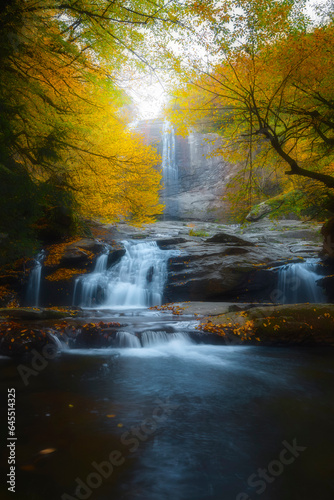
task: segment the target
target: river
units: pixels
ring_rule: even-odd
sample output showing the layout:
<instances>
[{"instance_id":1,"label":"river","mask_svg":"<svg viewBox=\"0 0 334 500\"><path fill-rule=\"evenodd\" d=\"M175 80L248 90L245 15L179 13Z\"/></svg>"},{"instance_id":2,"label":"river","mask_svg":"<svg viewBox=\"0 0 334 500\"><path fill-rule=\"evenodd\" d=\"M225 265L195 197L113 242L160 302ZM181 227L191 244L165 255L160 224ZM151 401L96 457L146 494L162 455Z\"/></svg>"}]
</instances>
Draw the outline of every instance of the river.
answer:
<instances>
[{"instance_id":1,"label":"river","mask_svg":"<svg viewBox=\"0 0 334 500\"><path fill-rule=\"evenodd\" d=\"M169 342L157 341L144 347L95 350L66 350L23 381L14 360L1 358L1 393L6 395L8 386L16 388L17 422L16 463L17 499L37 500L88 498L103 500L253 500L259 498L266 500L328 500L333 498L334 429L333 412L334 355L333 351L261 347L200 345L192 343L186 336L179 335ZM6 449L2 447L1 473L7 474ZM14 498L2 480L2 498ZM6 441L6 428L2 426L1 443Z\"/></svg>"}]
</instances>

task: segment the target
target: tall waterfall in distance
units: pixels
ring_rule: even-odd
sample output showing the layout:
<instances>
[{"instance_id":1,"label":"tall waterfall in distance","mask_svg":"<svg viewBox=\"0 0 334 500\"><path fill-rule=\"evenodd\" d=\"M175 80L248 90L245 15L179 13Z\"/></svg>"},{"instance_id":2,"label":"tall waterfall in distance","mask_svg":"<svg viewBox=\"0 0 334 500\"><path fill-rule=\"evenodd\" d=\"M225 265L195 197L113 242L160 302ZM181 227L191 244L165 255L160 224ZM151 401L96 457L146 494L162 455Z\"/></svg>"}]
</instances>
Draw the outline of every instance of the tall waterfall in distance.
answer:
<instances>
[{"instance_id":1,"label":"tall waterfall in distance","mask_svg":"<svg viewBox=\"0 0 334 500\"><path fill-rule=\"evenodd\" d=\"M162 141L162 170L164 187L163 194L163 201L165 205L165 210L164 214L165 218L178 218L178 202L177 197L179 190L179 179L178 166L176 160L175 137L173 126L167 121L163 122Z\"/></svg>"}]
</instances>

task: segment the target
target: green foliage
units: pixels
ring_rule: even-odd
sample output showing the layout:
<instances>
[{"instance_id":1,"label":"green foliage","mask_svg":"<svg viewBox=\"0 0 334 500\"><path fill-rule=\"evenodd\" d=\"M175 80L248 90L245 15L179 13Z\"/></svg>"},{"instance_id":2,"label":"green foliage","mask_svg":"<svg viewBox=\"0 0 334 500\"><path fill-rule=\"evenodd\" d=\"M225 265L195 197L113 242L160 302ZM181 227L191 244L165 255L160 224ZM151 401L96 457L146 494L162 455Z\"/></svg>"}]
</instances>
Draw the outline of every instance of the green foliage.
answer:
<instances>
[{"instance_id":1,"label":"green foliage","mask_svg":"<svg viewBox=\"0 0 334 500\"><path fill-rule=\"evenodd\" d=\"M136 66L145 64L151 50L145 42L145 35L153 31L158 34L160 27L167 27L177 21L168 16L163 0L147 1L112 2L104 0L98 2L70 0L64 3L53 0L13 0L2 2L0 9L1 36L0 41L0 137L1 225L3 249L2 262L35 252L40 241L48 241L72 234L83 228L82 218L98 217L108 221L129 220L134 223L153 221L163 208L159 203L160 174L154 167L158 162L158 155L127 129L130 117L125 107L132 102L124 90L122 68L126 70L125 80Z\"/></svg>"},{"instance_id":2,"label":"green foliage","mask_svg":"<svg viewBox=\"0 0 334 500\"><path fill-rule=\"evenodd\" d=\"M240 167L238 173L229 184L229 195L239 217L246 215L251 207L271 195L300 189L300 179L309 179L326 204L328 190L334 189L334 159L333 64L334 16L328 14L322 25L317 25L306 15L304 0L242 0L223 0L219 2L210 2L210 10L203 13L207 23L202 44L208 55L206 63L200 62L197 53L187 52L187 67L183 62L183 70L179 77L181 84L175 86L167 114L184 136L191 127L219 133L225 139L212 155L221 156ZM296 211L302 213L308 200L313 207L313 201L307 195L302 199L295 200L297 204ZM267 192L275 185L279 188L275 193ZM329 11L333 12L333 2L329 2ZM202 3L197 3L198 10L202 10ZM310 192L307 185L305 193Z\"/></svg>"},{"instance_id":3,"label":"green foliage","mask_svg":"<svg viewBox=\"0 0 334 500\"><path fill-rule=\"evenodd\" d=\"M3 236L1 247L0 265L4 265L13 260L23 257L30 257L34 255L42 243L68 236L80 230L80 222L75 214L73 196L68 192L49 180L45 182L35 183L23 167L17 163L8 161L7 166L0 164L0 209L1 213L0 230Z\"/></svg>"},{"instance_id":4,"label":"green foliage","mask_svg":"<svg viewBox=\"0 0 334 500\"><path fill-rule=\"evenodd\" d=\"M198 230L190 229L189 232L189 236L202 237L208 237L209 235L209 233L208 233L203 230Z\"/></svg>"}]
</instances>

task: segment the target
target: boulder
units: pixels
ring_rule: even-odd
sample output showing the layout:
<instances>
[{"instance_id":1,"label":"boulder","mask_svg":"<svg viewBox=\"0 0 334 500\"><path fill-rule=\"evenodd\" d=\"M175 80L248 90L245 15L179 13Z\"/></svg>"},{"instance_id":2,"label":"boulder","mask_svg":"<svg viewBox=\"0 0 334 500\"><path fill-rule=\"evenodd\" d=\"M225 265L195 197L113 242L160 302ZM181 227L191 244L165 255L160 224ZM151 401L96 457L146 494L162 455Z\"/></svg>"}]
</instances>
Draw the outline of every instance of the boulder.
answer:
<instances>
[{"instance_id":1,"label":"boulder","mask_svg":"<svg viewBox=\"0 0 334 500\"><path fill-rule=\"evenodd\" d=\"M322 251L324 255L329 257L330 258L334 259L334 217L333 217L327 221L323 226L321 230L321 233L323 237L323 247Z\"/></svg>"},{"instance_id":2,"label":"boulder","mask_svg":"<svg viewBox=\"0 0 334 500\"><path fill-rule=\"evenodd\" d=\"M296 189L289 192L280 194L269 199L254 206L246 217L246 221L252 222L257 221L263 218L272 213L274 213L277 217L293 219L298 220L299 218L295 213L295 207L298 203L298 202L304 198L303 194L300 190Z\"/></svg>"},{"instance_id":3,"label":"boulder","mask_svg":"<svg viewBox=\"0 0 334 500\"><path fill-rule=\"evenodd\" d=\"M177 246L181 251L180 255L170 258L168 266L168 280L165 292L167 301L202 300L224 300L240 298L242 293L242 299L248 300L252 294L260 292L265 299L277 283L277 273L270 269L274 263L284 263L291 259L291 253L287 246L264 245L260 246L233 247L217 243L213 244L200 241L196 244L190 242Z\"/></svg>"},{"instance_id":4,"label":"boulder","mask_svg":"<svg viewBox=\"0 0 334 500\"><path fill-rule=\"evenodd\" d=\"M217 233L213 236L204 240L208 243L218 243L233 244L243 246L254 246L256 245L252 242L248 240L235 235L224 232L221 232Z\"/></svg>"},{"instance_id":5,"label":"boulder","mask_svg":"<svg viewBox=\"0 0 334 500\"><path fill-rule=\"evenodd\" d=\"M215 332L225 338L227 344L247 344L292 346L296 345L311 346L319 346L324 345L334 346L334 304L290 304L288 305L278 305L266 307L257 307L239 312L231 312L207 318L207 326L203 326L204 331Z\"/></svg>"},{"instance_id":6,"label":"boulder","mask_svg":"<svg viewBox=\"0 0 334 500\"><path fill-rule=\"evenodd\" d=\"M179 238L171 238L157 239L156 241L159 248L163 249L172 247L178 245L178 244L186 242L187 240L186 238L182 238L178 237Z\"/></svg>"},{"instance_id":7,"label":"boulder","mask_svg":"<svg viewBox=\"0 0 334 500\"><path fill-rule=\"evenodd\" d=\"M259 204L252 208L251 212L246 216L246 220L250 222L254 222L259 220L268 215L272 212L273 208L266 202L263 202Z\"/></svg>"},{"instance_id":8,"label":"boulder","mask_svg":"<svg viewBox=\"0 0 334 500\"><path fill-rule=\"evenodd\" d=\"M284 221L277 223L269 221L262 221L243 228L236 226L231 226L229 231L213 231L214 225L197 226L213 233L209 238L183 237L186 241L177 245L181 255L174 256L169 260L168 271L168 280L165 293L167 301L204 300L206 301L223 300L267 301L277 286L277 267L284 264L299 261L303 258L317 256L320 249L319 238L319 225L305 224L298 221ZM301 235L308 238L305 242L300 242ZM180 227L180 236L184 234L185 228Z\"/></svg>"}]
</instances>

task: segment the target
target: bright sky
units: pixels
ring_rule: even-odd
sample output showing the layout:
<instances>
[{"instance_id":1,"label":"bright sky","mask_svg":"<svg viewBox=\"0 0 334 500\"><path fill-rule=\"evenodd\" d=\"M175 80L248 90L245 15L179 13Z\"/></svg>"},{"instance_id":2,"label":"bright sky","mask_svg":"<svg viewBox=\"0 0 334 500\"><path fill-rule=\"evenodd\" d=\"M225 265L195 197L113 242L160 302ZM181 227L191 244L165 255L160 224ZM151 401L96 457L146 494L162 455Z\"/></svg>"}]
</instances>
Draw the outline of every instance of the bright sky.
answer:
<instances>
[{"instance_id":1,"label":"bright sky","mask_svg":"<svg viewBox=\"0 0 334 500\"><path fill-rule=\"evenodd\" d=\"M165 103L167 103L168 95L163 85L163 82L160 83L154 75L149 75L147 76L140 76L137 80L133 79L127 90L131 96L138 110L139 115L137 119L152 119L161 116L162 110ZM326 2L324 0L308 0L306 6L306 12L315 21L317 17L314 12L314 7L318 7ZM207 57L203 52L203 58Z\"/></svg>"},{"instance_id":2,"label":"bright sky","mask_svg":"<svg viewBox=\"0 0 334 500\"><path fill-rule=\"evenodd\" d=\"M167 102L167 94L161 85L161 84L156 81L147 81L141 80L138 84L134 84L130 94L139 112L138 119L150 119L160 117L164 103Z\"/></svg>"}]
</instances>

